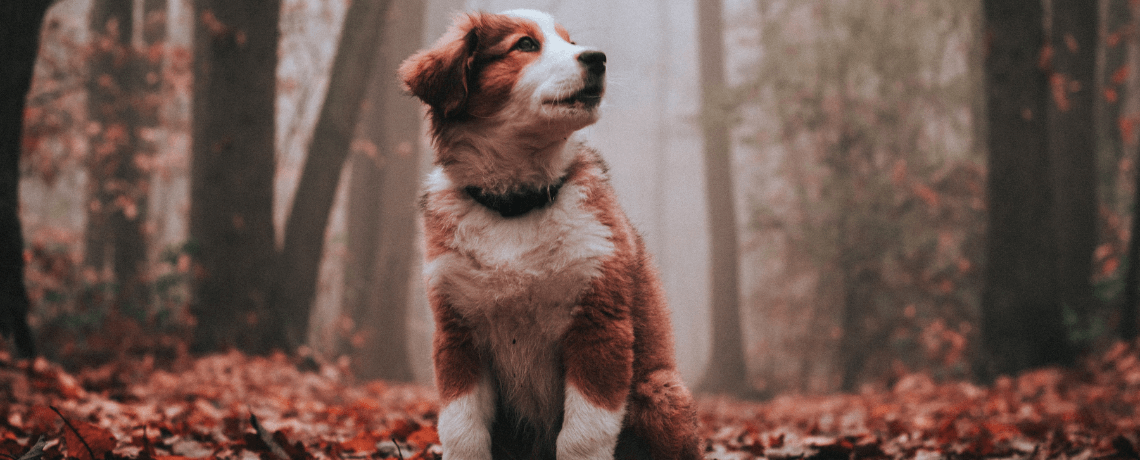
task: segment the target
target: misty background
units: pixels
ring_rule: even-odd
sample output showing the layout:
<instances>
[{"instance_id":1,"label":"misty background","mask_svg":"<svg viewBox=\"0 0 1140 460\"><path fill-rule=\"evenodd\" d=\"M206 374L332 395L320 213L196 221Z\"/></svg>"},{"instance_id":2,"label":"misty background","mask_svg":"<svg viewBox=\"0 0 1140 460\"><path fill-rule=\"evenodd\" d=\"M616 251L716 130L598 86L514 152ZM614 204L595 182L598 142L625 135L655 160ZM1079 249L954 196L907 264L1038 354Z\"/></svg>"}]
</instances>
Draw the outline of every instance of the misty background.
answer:
<instances>
[{"instance_id":1,"label":"misty background","mask_svg":"<svg viewBox=\"0 0 1140 460\"><path fill-rule=\"evenodd\" d=\"M697 1L391 1L376 70L435 42L457 12L534 8L552 13L577 42L606 52L608 87L600 121L582 134L607 160L621 204L645 239L659 266L672 312L680 369L687 383L706 379L714 347L710 237L703 130L709 123L730 126L733 208L736 215L739 319L747 385L757 393L836 391L888 385L909 374L922 373L936 379L972 378L971 361L979 349L987 213L983 15L981 1L725 0L720 19L726 85L710 91L713 109L703 106ZM401 257L400 245L418 248L412 225L384 230L401 237L372 247L388 265L360 268L361 252L352 246L354 222L379 214L351 204L353 177L367 167L404 169L401 195L379 186L370 193L395 199L382 205L400 217L383 225L411 222L414 193L406 184L418 182L430 165L430 146L414 127L380 132L367 113L372 106L418 118L412 97L399 94L395 73L373 72L330 214L305 342L306 350L331 361L346 355L355 367L389 353L406 354L410 374L393 376L376 369L361 373L431 383L431 318L423 292L418 253ZM24 154L20 194L24 235L33 250L28 272L33 327L44 336L98 330L105 315L82 307L80 284L94 285L115 277L113 263L90 264L91 157L102 122L89 109L87 58L101 35L93 31L92 12L103 0L61 0L49 9L29 105L36 141ZM163 45L154 56L160 81L157 123L139 132L156 146L146 160L148 179L144 234L152 302L137 317L169 316L174 329L189 322L194 273L190 234L194 10L189 0L135 0L131 19L140 24L161 15ZM1131 124L1140 112L1140 39L1134 31L1138 12L1127 1L1105 0L1098 3L1100 46L1097 53L1096 241L1089 281L1102 301L1069 329L1071 340L1094 346L1107 340L1119 317L1110 307L1120 295L1131 213L1136 136ZM285 244L287 222L323 106L349 2L282 0L279 21L272 218L278 250ZM390 321L360 308L406 310L396 321L406 348L365 345L387 333L366 332L369 321ZM385 294L359 290L383 269L385 291L401 294L365 308L351 303ZM133 39L137 47L145 38L141 26ZM71 260L67 269L51 263L58 259ZM44 353L66 353L62 345Z\"/></svg>"}]
</instances>

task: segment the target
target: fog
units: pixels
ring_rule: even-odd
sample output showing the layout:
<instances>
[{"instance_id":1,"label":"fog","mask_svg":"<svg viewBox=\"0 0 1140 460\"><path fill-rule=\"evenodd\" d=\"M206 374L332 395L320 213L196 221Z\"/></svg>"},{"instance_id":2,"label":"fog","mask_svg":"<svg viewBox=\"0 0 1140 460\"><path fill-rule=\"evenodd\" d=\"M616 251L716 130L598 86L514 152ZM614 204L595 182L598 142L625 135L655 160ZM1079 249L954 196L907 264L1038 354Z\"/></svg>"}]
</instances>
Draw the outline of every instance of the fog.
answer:
<instances>
[{"instance_id":1,"label":"fog","mask_svg":"<svg viewBox=\"0 0 1140 460\"><path fill-rule=\"evenodd\" d=\"M578 42L607 54L607 89L599 121L580 133L607 161L620 202L645 239L662 276L673 317L680 371L691 385L705 379L713 345L710 227L705 174L704 125L725 123L731 130L740 314L748 386L761 393L857 390L860 385L885 386L915 371L939 378L971 378L970 362L981 347L983 273L989 205L982 3L978 1L725 0L721 23L727 81L702 102L696 1L486 1L426 0L421 15L411 2L392 2L387 21L423 21L419 36L390 37L380 54L429 46L461 12L530 8L550 12ZM70 318L87 315L83 291L115 277L113 265L83 266L93 211L89 193L103 185L88 167L104 124L87 105L91 86L87 60L96 48L90 12L97 0L61 0L50 9L28 115L36 141L24 156L21 184L21 218L29 245L33 327L56 332ZM194 15L191 0L135 1L132 23L142 23L152 7L165 22L165 42L150 53L161 67L160 122L137 135L159 146L139 161L148 173L145 235L151 284L173 279L141 316L183 318L192 302L191 193ZM1070 332L1091 344L1106 341L1117 317L1109 306L1119 296L1132 202L1137 113L1140 93L1140 38L1120 31L1135 25L1136 10L1125 22L1117 13L1138 7L1123 0L1099 1L1103 21L1097 53L1096 112L1097 224L1092 277L1102 305L1086 312L1088 327ZM285 229L325 98L349 1L282 0L279 24L275 124L272 221L277 251L285 244ZM352 234L362 212L349 210L352 165L369 160L379 169L418 146L419 180L431 166L430 145L423 133L392 132L361 121L354 136L327 227L305 349L324 359L366 360L365 326L350 304L361 275ZM414 267L396 266L386 283L408 283L409 299L384 300L407 308L407 355L416 381L430 384L432 328L416 253ZM390 56L384 56L360 110L405 115L386 98L398 85ZM418 248L411 235L385 243ZM142 39L137 27L130 42L139 47ZM1089 94L1070 84L1071 97ZM377 209L373 221L391 209Z\"/></svg>"}]
</instances>

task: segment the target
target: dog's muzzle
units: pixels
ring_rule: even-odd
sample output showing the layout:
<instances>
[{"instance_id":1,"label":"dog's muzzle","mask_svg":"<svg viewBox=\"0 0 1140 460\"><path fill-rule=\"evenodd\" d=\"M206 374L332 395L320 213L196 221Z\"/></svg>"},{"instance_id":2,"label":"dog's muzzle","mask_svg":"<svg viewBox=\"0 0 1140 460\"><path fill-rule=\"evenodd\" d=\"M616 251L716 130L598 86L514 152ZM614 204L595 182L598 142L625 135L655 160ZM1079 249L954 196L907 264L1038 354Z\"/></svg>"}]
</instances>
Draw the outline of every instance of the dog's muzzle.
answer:
<instances>
[{"instance_id":1,"label":"dog's muzzle","mask_svg":"<svg viewBox=\"0 0 1140 460\"><path fill-rule=\"evenodd\" d=\"M600 98L604 91L604 78L606 67L606 57L605 53L598 51L586 51L578 55L577 59L586 71L584 82L584 88L578 93L582 97L593 97Z\"/></svg>"}]
</instances>

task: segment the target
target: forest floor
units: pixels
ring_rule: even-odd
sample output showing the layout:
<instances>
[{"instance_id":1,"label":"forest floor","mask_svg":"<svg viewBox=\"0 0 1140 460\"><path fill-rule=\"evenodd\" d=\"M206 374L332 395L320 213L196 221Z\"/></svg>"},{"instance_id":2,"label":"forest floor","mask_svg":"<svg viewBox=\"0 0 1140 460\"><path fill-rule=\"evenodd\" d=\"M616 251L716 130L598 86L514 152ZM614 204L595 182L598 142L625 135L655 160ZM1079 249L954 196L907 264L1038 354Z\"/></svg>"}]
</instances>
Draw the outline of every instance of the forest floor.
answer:
<instances>
[{"instance_id":1,"label":"forest floor","mask_svg":"<svg viewBox=\"0 0 1140 460\"><path fill-rule=\"evenodd\" d=\"M197 358L184 357L157 364L153 357L114 360L105 365L68 371L42 358L31 362L0 358L0 402L6 415L0 422L0 455L12 459L144 460L227 459L258 460L361 459L435 459L440 453L435 425L438 407L433 390L424 387L354 380L341 366L283 356L250 357L234 352ZM781 396L766 402L746 402L723 397L699 398L699 421L707 459L796 458L1019 458L1140 459L1140 360L1134 348L1119 345L1076 370L1043 369L999 380L987 388L964 382L937 383L920 373L902 378L890 391L828 396Z\"/></svg>"}]
</instances>

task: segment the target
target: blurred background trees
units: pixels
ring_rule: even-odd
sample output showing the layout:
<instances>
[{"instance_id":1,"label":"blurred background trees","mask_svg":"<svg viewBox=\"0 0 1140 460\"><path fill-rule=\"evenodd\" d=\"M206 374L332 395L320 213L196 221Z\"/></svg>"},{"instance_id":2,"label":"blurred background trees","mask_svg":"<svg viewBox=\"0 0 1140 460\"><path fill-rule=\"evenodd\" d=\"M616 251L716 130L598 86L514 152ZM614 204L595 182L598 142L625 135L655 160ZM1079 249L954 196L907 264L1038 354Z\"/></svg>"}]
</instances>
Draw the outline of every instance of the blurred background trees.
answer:
<instances>
[{"instance_id":1,"label":"blurred background trees","mask_svg":"<svg viewBox=\"0 0 1140 460\"><path fill-rule=\"evenodd\" d=\"M418 192L423 151L420 140L422 112L418 101L406 96L391 80L401 62L421 47L426 1L404 0L391 6L382 26L383 34L356 133L357 145L352 151L346 203L343 316L351 333L341 337L338 349L352 356L359 376L411 381L415 376L409 356L408 318L411 311L411 287L417 280L415 259L419 257L415 249L417 213L414 203Z\"/></svg>"},{"instance_id":2,"label":"blurred background trees","mask_svg":"<svg viewBox=\"0 0 1140 460\"><path fill-rule=\"evenodd\" d=\"M264 114L275 113L280 1L195 0L192 11L194 28L190 184L188 241L192 243L192 299L188 299L190 312L196 320L192 349L205 352L231 347L252 351L262 351L274 338L265 326L273 313L269 301L276 252L273 221L275 157L275 119Z\"/></svg>"},{"instance_id":3,"label":"blurred background trees","mask_svg":"<svg viewBox=\"0 0 1140 460\"><path fill-rule=\"evenodd\" d=\"M1012 2L994 1L729 0L710 2L377 1L366 2L163 0L58 0L48 13L26 107L20 161L20 217L26 237L3 263L27 263L30 321L47 356L75 364L130 353L209 351L235 347L258 354L277 349L328 359L347 358L359 376L426 381L431 325L420 286L414 205L417 186L430 158L418 104L400 91L393 71L403 58L438 38L454 10L536 8L553 12L577 40L608 52L610 84L601 122L583 133L609 160L618 193L660 264L672 308L684 378L709 390L739 393L820 392L892 385L908 375L984 380L1031 366L1068 362L1120 335L1135 337L1138 270L1126 255L1133 235L1137 123L1140 119L1140 49L1135 2L1127 0ZM4 310L19 313L19 302L4 301Z\"/></svg>"}]
</instances>

